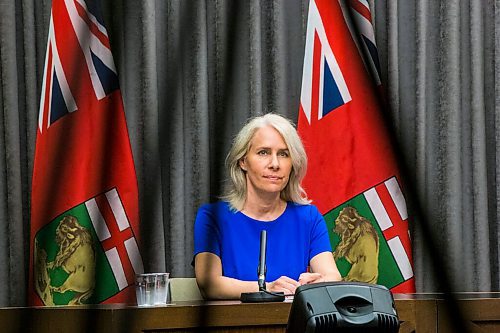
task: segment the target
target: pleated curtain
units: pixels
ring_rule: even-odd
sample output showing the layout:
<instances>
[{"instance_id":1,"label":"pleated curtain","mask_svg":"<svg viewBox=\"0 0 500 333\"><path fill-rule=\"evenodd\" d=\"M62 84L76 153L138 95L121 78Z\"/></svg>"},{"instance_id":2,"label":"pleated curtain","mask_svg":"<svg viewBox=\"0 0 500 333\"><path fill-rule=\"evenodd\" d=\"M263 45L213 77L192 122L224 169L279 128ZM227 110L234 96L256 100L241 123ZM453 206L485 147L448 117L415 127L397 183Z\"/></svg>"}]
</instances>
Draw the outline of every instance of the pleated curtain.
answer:
<instances>
[{"instance_id":1,"label":"pleated curtain","mask_svg":"<svg viewBox=\"0 0 500 333\"><path fill-rule=\"evenodd\" d=\"M139 184L140 200L142 253L146 271L169 271L175 277L192 276L193 224L197 208L203 203L218 200L225 181L224 160L234 136L248 117L268 112L280 113L296 121L298 113L308 0L101 0L102 7L118 72ZM409 211L414 213L411 225L417 291L439 291L442 287L432 257L441 257L452 290L469 291L499 290L499 244L500 150L500 0L370 0L382 70L382 79L387 99L386 114L414 201L409 203ZM0 290L0 306L25 305L29 255L29 212L31 179L40 93L51 3L46 0L0 0L0 280L5 284Z\"/></svg>"}]
</instances>

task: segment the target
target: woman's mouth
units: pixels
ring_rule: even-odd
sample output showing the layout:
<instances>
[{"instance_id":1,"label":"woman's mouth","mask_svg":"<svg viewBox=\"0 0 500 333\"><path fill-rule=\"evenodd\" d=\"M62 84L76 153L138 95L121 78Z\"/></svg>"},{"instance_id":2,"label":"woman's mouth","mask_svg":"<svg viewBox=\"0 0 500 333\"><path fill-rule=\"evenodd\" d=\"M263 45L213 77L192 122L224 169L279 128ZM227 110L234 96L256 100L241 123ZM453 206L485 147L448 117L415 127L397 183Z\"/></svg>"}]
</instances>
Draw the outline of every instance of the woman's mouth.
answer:
<instances>
[{"instance_id":1,"label":"woman's mouth","mask_svg":"<svg viewBox=\"0 0 500 333\"><path fill-rule=\"evenodd\" d=\"M283 179L283 177L275 176L264 176L264 178L274 181L278 181Z\"/></svg>"}]
</instances>

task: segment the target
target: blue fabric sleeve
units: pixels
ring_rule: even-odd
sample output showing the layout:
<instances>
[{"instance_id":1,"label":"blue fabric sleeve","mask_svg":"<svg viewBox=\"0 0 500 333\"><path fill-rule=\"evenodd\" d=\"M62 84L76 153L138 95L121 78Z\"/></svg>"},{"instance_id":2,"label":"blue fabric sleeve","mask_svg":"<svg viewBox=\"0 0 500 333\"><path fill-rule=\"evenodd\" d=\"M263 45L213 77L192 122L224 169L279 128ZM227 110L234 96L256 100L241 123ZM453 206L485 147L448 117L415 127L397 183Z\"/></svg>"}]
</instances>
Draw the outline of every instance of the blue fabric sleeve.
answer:
<instances>
[{"instance_id":1,"label":"blue fabric sleeve","mask_svg":"<svg viewBox=\"0 0 500 333\"><path fill-rule=\"evenodd\" d=\"M215 213L213 210L213 206L209 205L205 205L199 208L195 221L194 232L194 253L195 257L198 253L209 252L221 257L221 251L220 247L221 241L220 232Z\"/></svg>"},{"instance_id":2,"label":"blue fabric sleeve","mask_svg":"<svg viewBox=\"0 0 500 333\"><path fill-rule=\"evenodd\" d=\"M311 219L313 225L311 229L311 240L309 252L309 261L315 256L320 253L325 252L331 252L332 250L326 223L323 217L315 206L310 205L310 209Z\"/></svg>"}]
</instances>

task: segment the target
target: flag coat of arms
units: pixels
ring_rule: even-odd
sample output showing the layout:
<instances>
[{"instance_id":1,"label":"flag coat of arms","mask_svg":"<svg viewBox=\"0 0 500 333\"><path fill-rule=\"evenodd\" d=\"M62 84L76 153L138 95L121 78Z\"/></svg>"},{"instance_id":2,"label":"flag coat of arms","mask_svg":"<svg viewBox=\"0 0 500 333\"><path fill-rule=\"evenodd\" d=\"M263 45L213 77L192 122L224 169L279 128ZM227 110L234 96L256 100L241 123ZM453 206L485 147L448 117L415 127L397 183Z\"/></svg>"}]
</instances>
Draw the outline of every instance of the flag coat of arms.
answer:
<instances>
[{"instance_id":1,"label":"flag coat of arms","mask_svg":"<svg viewBox=\"0 0 500 333\"><path fill-rule=\"evenodd\" d=\"M310 0L309 7L298 129L308 154L308 171L303 183L305 190L324 216L328 227L335 258L344 280L383 284L395 292L415 292L412 264L412 257L405 198L395 154L384 121L377 94L378 60L363 60L361 43L356 43L346 22L343 10L337 0ZM366 25L369 9L368 2L351 0L351 10L357 10L357 17ZM373 32L367 32L366 26L358 30L363 34L368 56L376 56Z\"/></svg>"},{"instance_id":2,"label":"flag coat of arms","mask_svg":"<svg viewBox=\"0 0 500 333\"><path fill-rule=\"evenodd\" d=\"M110 48L109 39L100 14L98 2L86 0L53 0L41 95L32 181L30 250L29 301L30 305L53 305L107 303L133 303L135 299L135 275L144 271L139 249L139 222L137 182L117 75Z\"/></svg>"}]
</instances>

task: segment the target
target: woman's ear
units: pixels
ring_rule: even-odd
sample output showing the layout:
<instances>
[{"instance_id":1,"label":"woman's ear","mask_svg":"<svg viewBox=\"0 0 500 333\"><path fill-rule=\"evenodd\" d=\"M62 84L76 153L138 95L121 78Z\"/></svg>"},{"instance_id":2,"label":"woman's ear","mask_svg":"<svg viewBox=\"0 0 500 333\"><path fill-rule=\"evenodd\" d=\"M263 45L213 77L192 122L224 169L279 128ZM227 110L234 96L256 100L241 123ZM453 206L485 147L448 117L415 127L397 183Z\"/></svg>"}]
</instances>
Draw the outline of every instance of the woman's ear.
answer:
<instances>
[{"instance_id":1,"label":"woman's ear","mask_svg":"<svg viewBox=\"0 0 500 333\"><path fill-rule=\"evenodd\" d=\"M246 165L245 157L242 157L239 161L239 165L242 170L246 172L246 170L247 172Z\"/></svg>"}]
</instances>

